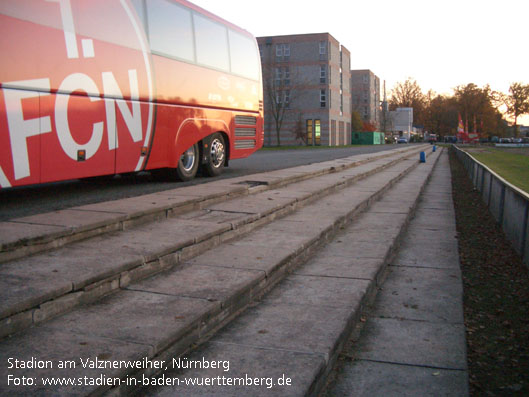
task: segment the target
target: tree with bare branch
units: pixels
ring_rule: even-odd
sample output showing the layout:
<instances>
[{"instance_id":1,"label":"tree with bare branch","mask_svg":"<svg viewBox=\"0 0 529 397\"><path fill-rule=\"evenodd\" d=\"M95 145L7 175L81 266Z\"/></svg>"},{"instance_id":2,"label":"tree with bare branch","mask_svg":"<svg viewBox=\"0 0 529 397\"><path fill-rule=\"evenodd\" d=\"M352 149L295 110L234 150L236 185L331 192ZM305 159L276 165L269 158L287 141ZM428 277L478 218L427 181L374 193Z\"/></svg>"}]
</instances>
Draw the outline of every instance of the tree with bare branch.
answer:
<instances>
[{"instance_id":1,"label":"tree with bare branch","mask_svg":"<svg viewBox=\"0 0 529 397\"><path fill-rule=\"evenodd\" d=\"M281 130L286 117L290 110L294 108L296 101L302 93L300 86L304 84L298 80L296 71L288 64L266 66L263 71L263 78L267 109L266 112L273 117L274 127L276 135L277 146L281 146Z\"/></svg>"}]
</instances>

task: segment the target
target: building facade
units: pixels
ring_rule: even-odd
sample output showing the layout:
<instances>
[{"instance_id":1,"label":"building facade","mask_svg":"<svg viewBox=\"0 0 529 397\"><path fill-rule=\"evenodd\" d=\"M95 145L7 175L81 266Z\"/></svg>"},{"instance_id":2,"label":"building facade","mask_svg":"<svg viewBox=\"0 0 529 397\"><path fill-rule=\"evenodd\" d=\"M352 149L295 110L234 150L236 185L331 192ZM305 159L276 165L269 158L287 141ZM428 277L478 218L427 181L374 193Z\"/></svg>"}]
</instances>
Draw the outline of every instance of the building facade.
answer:
<instances>
[{"instance_id":1,"label":"building facade","mask_svg":"<svg viewBox=\"0 0 529 397\"><path fill-rule=\"evenodd\" d=\"M357 111L365 122L370 123L379 130L381 123L381 115L382 117L380 90L381 92L380 79L371 70L351 70L351 88L350 86L351 96L352 110Z\"/></svg>"},{"instance_id":2,"label":"building facade","mask_svg":"<svg viewBox=\"0 0 529 397\"><path fill-rule=\"evenodd\" d=\"M402 136L406 137L409 141L413 132L413 108L398 108L394 111L390 111L390 117L392 126L391 129L394 135L398 136Z\"/></svg>"},{"instance_id":3,"label":"building facade","mask_svg":"<svg viewBox=\"0 0 529 397\"><path fill-rule=\"evenodd\" d=\"M350 62L350 52L328 33L295 35L263 37L257 38L261 55L263 75L265 125L265 146L306 144L315 145L337 146L351 143Z\"/></svg>"}]
</instances>

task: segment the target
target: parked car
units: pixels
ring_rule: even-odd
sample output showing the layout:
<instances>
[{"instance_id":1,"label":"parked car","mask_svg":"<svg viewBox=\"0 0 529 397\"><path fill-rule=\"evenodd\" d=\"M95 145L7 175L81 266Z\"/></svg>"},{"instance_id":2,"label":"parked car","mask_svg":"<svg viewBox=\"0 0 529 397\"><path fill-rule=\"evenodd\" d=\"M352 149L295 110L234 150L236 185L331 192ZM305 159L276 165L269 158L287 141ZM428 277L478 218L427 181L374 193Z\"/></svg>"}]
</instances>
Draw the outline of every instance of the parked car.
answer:
<instances>
[{"instance_id":1,"label":"parked car","mask_svg":"<svg viewBox=\"0 0 529 397\"><path fill-rule=\"evenodd\" d=\"M398 144L404 143L405 144L409 143L408 142L407 138L405 137L399 137L397 141Z\"/></svg>"},{"instance_id":2,"label":"parked car","mask_svg":"<svg viewBox=\"0 0 529 397\"><path fill-rule=\"evenodd\" d=\"M512 139L510 138L500 138L499 141L500 145L502 143L512 143Z\"/></svg>"}]
</instances>

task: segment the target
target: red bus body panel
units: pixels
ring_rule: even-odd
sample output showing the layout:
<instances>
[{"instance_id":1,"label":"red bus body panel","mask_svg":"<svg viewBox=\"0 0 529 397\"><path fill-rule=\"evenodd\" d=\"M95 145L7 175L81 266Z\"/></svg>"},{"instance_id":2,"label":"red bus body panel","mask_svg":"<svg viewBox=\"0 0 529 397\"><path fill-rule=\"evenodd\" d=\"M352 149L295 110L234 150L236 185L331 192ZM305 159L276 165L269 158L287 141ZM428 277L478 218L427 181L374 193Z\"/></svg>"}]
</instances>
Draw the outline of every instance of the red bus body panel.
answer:
<instances>
[{"instance_id":1,"label":"red bus body panel","mask_svg":"<svg viewBox=\"0 0 529 397\"><path fill-rule=\"evenodd\" d=\"M246 157L263 146L262 87L261 82L151 53L146 33L141 20L129 0L13 0L0 2L0 51L4 54L0 70L0 188L102 175L177 166L180 155L190 146L215 132L222 132L227 139L230 159ZM236 137L236 116L248 116L255 119L255 137ZM248 33L185 1L174 1L255 40ZM254 145L236 144L240 140L255 141Z\"/></svg>"}]
</instances>

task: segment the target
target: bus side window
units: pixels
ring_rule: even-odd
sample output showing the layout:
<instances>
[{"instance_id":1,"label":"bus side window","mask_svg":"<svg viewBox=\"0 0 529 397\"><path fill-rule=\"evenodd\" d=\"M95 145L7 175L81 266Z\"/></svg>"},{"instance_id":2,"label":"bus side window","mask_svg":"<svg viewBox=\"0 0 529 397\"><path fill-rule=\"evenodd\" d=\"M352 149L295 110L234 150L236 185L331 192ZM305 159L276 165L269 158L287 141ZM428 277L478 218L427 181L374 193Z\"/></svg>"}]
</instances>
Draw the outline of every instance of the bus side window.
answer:
<instances>
[{"instance_id":1,"label":"bus side window","mask_svg":"<svg viewBox=\"0 0 529 397\"><path fill-rule=\"evenodd\" d=\"M237 75L255 80L259 80L260 60L255 42L250 38L249 38L231 30L229 32L230 53L231 59L231 72Z\"/></svg>"},{"instance_id":2,"label":"bus side window","mask_svg":"<svg viewBox=\"0 0 529 397\"><path fill-rule=\"evenodd\" d=\"M195 56L193 42L193 36L191 14L190 10L165 0L147 1L147 14L148 34L151 48L153 52L173 58L181 59L190 62L195 62Z\"/></svg>"},{"instance_id":3,"label":"bus side window","mask_svg":"<svg viewBox=\"0 0 529 397\"><path fill-rule=\"evenodd\" d=\"M219 24L198 14L193 14L195 32L197 59L198 64L214 68L226 72L230 72L230 64L228 48L227 28Z\"/></svg>"}]
</instances>

